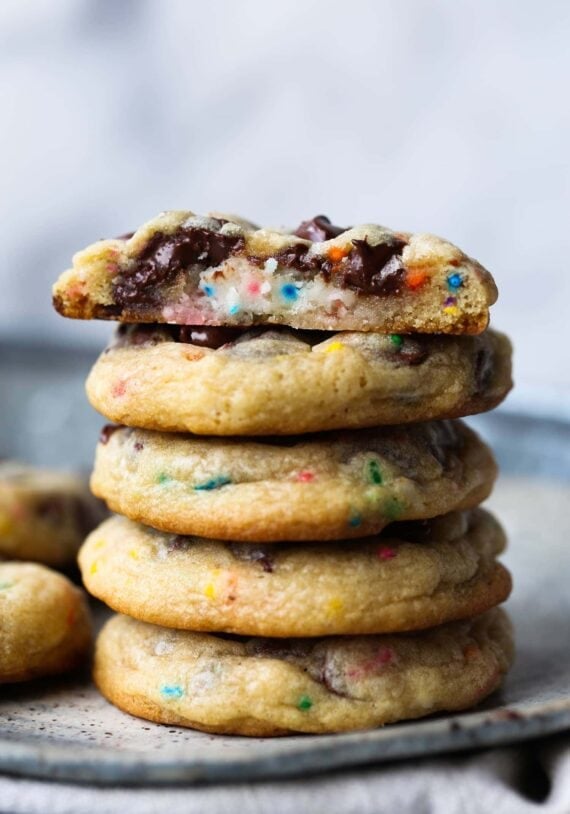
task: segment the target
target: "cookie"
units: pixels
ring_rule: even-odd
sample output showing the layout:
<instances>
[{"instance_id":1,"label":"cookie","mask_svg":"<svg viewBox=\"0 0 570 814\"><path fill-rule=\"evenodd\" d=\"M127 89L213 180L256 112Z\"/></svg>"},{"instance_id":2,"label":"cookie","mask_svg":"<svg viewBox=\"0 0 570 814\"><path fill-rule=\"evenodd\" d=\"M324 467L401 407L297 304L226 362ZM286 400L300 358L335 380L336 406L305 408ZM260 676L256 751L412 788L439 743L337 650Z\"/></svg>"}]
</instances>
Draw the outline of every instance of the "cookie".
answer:
<instances>
[{"instance_id":1,"label":"cookie","mask_svg":"<svg viewBox=\"0 0 570 814\"><path fill-rule=\"evenodd\" d=\"M99 241L74 256L72 269L63 274L53 288L55 308L66 317L116 319L127 322L238 326L277 324L306 329L467 334L481 333L489 322L489 308L497 299L497 290L492 277L481 265L447 241L427 234L409 234L370 224L349 228L335 227L323 215L302 224L293 232L258 228L242 220L226 216L199 216L187 211L165 212L123 238Z\"/></svg>"},{"instance_id":2,"label":"cookie","mask_svg":"<svg viewBox=\"0 0 570 814\"><path fill-rule=\"evenodd\" d=\"M56 567L67 567L74 564L78 549L87 535L106 515L104 508L90 493L86 484L78 476L62 472L35 468L15 461L0 462L0 558L30 560Z\"/></svg>"},{"instance_id":3,"label":"cookie","mask_svg":"<svg viewBox=\"0 0 570 814\"><path fill-rule=\"evenodd\" d=\"M91 644L91 628L89 612L84 593L73 585L66 577L38 564L14 562L0 563L0 683L19 682L37 677L61 673L78 667L88 656Z\"/></svg>"},{"instance_id":4,"label":"cookie","mask_svg":"<svg viewBox=\"0 0 570 814\"><path fill-rule=\"evenodd\" d=\"M105 500L113 511L164 531L232 541L296 541L342 539L376 534L393 520L421 519L476 506L489 495L496 475L496 465L488 447L460 421L445 421L413 425L337 432L308 436L254 440L189 436L110 426L102 431L91 482L94 493Z\"/></svg>"},{"instance_id":5,"label":"cookie","mask_svg":"<svg viewBox=\"0 0 570 814\"><path fill-rule=\"evenodd\" d=\"M490 331L475 337L389 335L370 332L328 334L274 329L236 330L212 327L147 326L123 324L114 343L100 357L87 380L87 393L92 406L113 422L149 429L219 435L295 434L341 428L356 428L458 417L490 410L505 397L511 386L511 346L506 336Z\"/></svg>"},{"instance_id":6,"label":"cookie","mask_svg":"<svg viewBox=\"0 0 570 814\"><path fill-rule=\"evenodd\" d=\"M512 634L507 616L498 608L474 619L456 622L416 634L285 640L234 637L170 630L118 615L108 622L97 640L94 678L105 698L129 713L160 723L190 727L208 732L256 736L280 735L297 732L318 734L363 729L443 711L463 710L478 703L498 687L513 658Z\"/></svg>"},{"instance_id":7,"label":"cookie","mask_svg":"<svg viewBox=\"0 0 570 814\"><path fill-rule=\"evenodd\" d=\"M116 515L90 534L78 557L86 589L115 610L141 620L168 627L198 631L216 631L256 636L289 637L383 633L421 629L481 613L505 600L510 592L510 575L495 559L505 547L505 535L496 520L485 511L475 510L430 520L390 525L380 537L312 545L277 543L267 545L225 542L165 534Z\"/></svg>"}]
</instances>

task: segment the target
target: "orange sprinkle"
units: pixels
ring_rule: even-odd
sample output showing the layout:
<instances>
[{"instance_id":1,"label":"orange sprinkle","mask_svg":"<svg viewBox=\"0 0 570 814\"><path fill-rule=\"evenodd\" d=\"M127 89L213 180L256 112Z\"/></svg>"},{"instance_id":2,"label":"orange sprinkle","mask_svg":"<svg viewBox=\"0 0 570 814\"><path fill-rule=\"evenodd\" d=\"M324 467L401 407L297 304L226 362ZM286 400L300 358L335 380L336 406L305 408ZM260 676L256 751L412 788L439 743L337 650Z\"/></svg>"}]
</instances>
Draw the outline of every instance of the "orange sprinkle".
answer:
<instances>
[{"instance_id":1,"label":"orange sprinkle","mask_svg":"<svg viewBox=\"0 0 570 814\"><path fill-rule=\"evenodd\" d=\"M333 262L339 262L348 254L348 250L346 248L338 246L334 246L329 249L328 254L328 258Z\"/></svg>"},{"instance_id":2,"label":"orange sprinkle","mask_svg":"<svg viewBox=\"0 0 570 814\"><path fill-rule=\"evenodd\" d=\"M463 650L463 654L466 659L470 660L478 657L480 653L480 648L475 644L468 644Z\"/></svg>"},{"instance_id":3,"label":"orange sprinkle","mask_svg":"<svg viewBox=\"0 0 570 814\"><path fill-rule=\"evenodd\" d=\"M419 270L408 270L406 277L406 285L413 290L414 290L422 286L426 281L428 277L427 273L423 270L417 269Z\"/></svg>"}]
</instances>

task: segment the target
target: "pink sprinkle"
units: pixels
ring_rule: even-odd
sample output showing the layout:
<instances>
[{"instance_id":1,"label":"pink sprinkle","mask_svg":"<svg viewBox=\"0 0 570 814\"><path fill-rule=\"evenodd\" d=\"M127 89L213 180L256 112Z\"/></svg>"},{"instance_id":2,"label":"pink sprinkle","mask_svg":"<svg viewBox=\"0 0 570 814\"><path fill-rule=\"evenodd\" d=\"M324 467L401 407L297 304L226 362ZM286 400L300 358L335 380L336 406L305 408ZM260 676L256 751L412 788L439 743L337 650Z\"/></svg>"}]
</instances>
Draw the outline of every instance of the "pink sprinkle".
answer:
<instances>
[{"instance_id":1,"label":"pink sprinkle","mask_svg":"<svg viewBox=\"0 0 570 814\"><path fill-rule=\"evenodd\" d=\"M296 480L300 482L308 483L313 481L316 475L311 471L305 470L298 473Z\"/></svg>"},{"instance_id":2,"label":"pink sprinkle","mask_svg":"<svg viewBox=\"0 0 570 814\"><path fill-rule=\"evenodd\" d=\"M387 546L382 546L377 550L377 555L380 560L390 560L396 557L398 553L394 549Z\"/></svg>"},{"instance_id":3,"label":"pink sprinkle","mask_svg":"<svg viewBox=\"0 0 570 814\"><path fill-rule=\"evenodd\" d=\"M125 395L127 382L123 379L119 379L113 384L112 389L112 395L115 397L120 397Z\"/></svg>"},{"instance_id":4,"label":"pink sprinkle","mask_svg":"<svg viewBox=\"0 0 570 814\"><path fill-rule=\"evenodd\" d=\"M260 282L256 280L251 280L247 285L247 292L250 294L255 295L259 294L260 290Z\"/></svg>"}]
</instances>

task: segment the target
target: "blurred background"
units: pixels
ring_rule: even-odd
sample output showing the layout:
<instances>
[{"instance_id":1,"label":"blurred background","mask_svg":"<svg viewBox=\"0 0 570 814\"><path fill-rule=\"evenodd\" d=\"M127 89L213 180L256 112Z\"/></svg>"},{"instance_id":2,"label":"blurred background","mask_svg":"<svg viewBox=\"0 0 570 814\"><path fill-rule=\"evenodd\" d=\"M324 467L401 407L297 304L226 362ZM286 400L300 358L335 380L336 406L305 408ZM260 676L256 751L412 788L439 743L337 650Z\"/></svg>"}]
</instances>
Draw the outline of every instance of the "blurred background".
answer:
<instances>
[{"instance_id":1,"label":"blurred background","mask_svg":"<svg viewBox=\"0 0 570 814\"><path fill-rule=\"evenodd\" d=\"M66 321L51 311L50 286L76 250L98 238L125 233L166 208L231 211L265 225L293 225L321 211L340 224L379 222L397 229L431 231L453 241L492 270L502 295L493 310L493 324L509 333L515 342L517 389L501 409L504 414L570 418L570 376L565 333L570 295L569 162L570 4L564 0L538 4L529 0L354 0L218 1L214 3L144 0L4 0L0 6L1 176L0 350L3 422L0 451L36 459L62 458L87 465L92 453L94 430L101 422L85 405L81 384L89 365L110 334L111 325ZM27 431L18 431L23 416Z\"/></svg>"}]
</instances>

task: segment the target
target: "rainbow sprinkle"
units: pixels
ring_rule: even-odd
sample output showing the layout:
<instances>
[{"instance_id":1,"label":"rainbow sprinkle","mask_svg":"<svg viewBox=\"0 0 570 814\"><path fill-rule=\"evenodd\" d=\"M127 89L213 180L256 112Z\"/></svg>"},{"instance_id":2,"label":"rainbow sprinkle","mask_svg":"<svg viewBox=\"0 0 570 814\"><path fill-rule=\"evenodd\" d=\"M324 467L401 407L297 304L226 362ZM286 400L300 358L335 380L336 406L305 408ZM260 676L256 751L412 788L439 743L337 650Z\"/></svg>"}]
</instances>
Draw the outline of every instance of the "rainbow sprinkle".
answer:
<instances>
[{"instance_id":1,"label":"rainbow sprinkle","mask_svg":"<svg viewBox=\"0 0 570 814\"><path fill-rule=\"evenodd\" d=\"M344 344L340 342L336 341L335 341L331 343L324 349L326 353L327 352L334 352L342 350L344 348Z\"/></svg>"},{"instance_id":2,"label":"rainbow sprinkle","mask_svg":"<svg viewBox=\"0 0 570 814\"><path fill-rule=\"evenodd\" d=\"M390 342L399 350L402 346L404 341L401 335L397 334L390 334Z\"/></svg>"},{"instance_id":3,"label":"rainbow sprinkle","mask_svg":"<svg viewBox=\"0 0 570 814\"><path fill-rule=\"evenodd\" d=\"M229 308L228 313L231 315L235 315L240 312L240 308L238 305L234 305Z\"/></svg>"},{"instance_id":4,"label":"rainbow sprinkle","mask_svg":"<svg viewBox=\"0 0 570 814\"><path fill-rule=\"evenodd\" d=\"M362 517L360 513L356 512L352 512L348 520L348 525L354 528L361 526L362 521Z\"/></svg>"},{"instance_id":5,"label":"rainbow sprinkle","mask_svg":"<svg viewBox=\"0 0 570 814\"><path fill-rule=\"evenodd\" d=\"M173 478L169 475L167 473L161 472L156 477L156 483L160 485L165 485L172 482Z\"/></svg>"},{"instance_id":6,"label":"rainbow sprinkle","mask_svg":"<svg viewBox=\"0 0 570 814\"><path fill-rule=\"evenodd\" d=\"M230 477L225 476L219 476L210 479L204 482L193 487L195 491L208 491L216 489L229 484L232 482Z\"/></svg>"},{"instance_id":7,"label":"rainbow sprinkle","mask_svg":"<svg viewBox=\"0 0 570 814\"><path fill-rule=\"evenodd\" d=\"M214 287L208 284L205 284L201 286L204 293L205 293L207 297L211 297L214 296L215 291Z\"/></svg>"},{"instance_id":8,"label":"rainbow sprinkle","mask_svg":"<svg viewBox=\"0 0 570 814\"><path fill-rule=\"evenodd\" d=\"M449 291L456 292L463 284L463 276L458 272L448 274L447 279L447 284Z\"/></svg>"},{"instance_id":9,"label":"rainbow sprinkle","mask_svg":"<svg viewBox=\"0 0 570 814\"><path fill-rule=\"evenodd\" d=\"M382 546L377 550L377 555L379 559L384 561L394 559L397 555L397 551L389 546Z\"/></svg>"},{"instance_id":10,"label":"rainbow sprinkle","mask_svg":"<svg viewBox=\"0 0 570 814\"><path fill-rule=\"evenodd\" d=\"M381 485L383 481L382 475L379 464L376 460L370 460L368 463L368 476L371 482L377 485Z\"/></svg>"},{"instance_id":11,"label":"rainbow sprinkle","mask_svg":"<svg viewBox=\"0 0 570 814\"><path fill-rule=\"evenodd\" d=\"M299 482L307 483L312 482L315 478L315 473L309 470L303 470L298 473L295 479Z\"/></svg>"},{"instance_id":12,"label":"rainbow sprinkle","mask_svg":"<svg viewBox=\"0 0 570 814\"><path fill-rule=\"evenodd\" d=\"M172 685L162 685L160 688L160 693L163 698L168 699L179 699L183 697L185 693L182 687L177 684Z\"/></svg>"},{"instance_id":13,"label":"rainbow sprinkle","mask_svg":"<svg viewBox=\"0 0 570 814\"><path fill-rule=\"evenodd\" d=\"M0 590L7 590L14 586L13 585L14 583L7 581L3 582L0 582Z\"/></svg>"},{"instance_id":14,"label":"rainbow sprinkle","mask_svg":"<svg viewBox=\"0 0 570 814\"><path fill-rule=\"evenodd\" d=\"M297 703L297 708L301 711L307 711L311 709L313 705L312 699L307 695L302 695L299 699Z\"/></svg>"},{"instance_id":15,"label":"rainbow sprinkle","mask_svg":"<svg viewBox=\"0 0 570 814\"><path fill-rule=\"evenodd\" d=\"M299 295L298 289L296 285L292 283L286 283L281 286L280 292L283 298L288 301L292 302L296 301Z\"/></svg>"}]
</instances>

